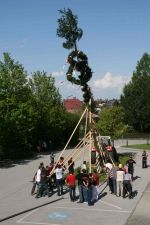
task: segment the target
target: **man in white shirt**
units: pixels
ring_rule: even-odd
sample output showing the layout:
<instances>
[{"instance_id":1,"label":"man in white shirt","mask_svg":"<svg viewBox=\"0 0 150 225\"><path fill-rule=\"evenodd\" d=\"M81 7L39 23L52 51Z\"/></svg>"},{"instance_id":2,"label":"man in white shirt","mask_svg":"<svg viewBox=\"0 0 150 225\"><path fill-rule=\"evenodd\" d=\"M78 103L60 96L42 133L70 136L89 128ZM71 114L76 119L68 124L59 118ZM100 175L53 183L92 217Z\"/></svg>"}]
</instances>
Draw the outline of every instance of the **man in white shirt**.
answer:
<instances>
[{"instance_id":1,"label":"man in white shirt","mask_svg":"<svg viewBox=\"0 0 150 225\"><path fill-rule=\"evenodd\" d=\"M56 178L57 190L58 196L64 195L63 194L63 171L62 166L58 164L56 169L55 170Z\"/></svg>"},{"instance_id":2,"label":"man in white shirt","mask_svg":"<svg viewBox=\"0 0 150 225\"><path fill-rule=\"evenodd\" d=\"M35 180L37 187L37 193L35 197L36 198L42 197L40 195L40 186L41 176L41 172L42 166L40 165L37 171L36 175Z\"/></svg>"}]
</instances>

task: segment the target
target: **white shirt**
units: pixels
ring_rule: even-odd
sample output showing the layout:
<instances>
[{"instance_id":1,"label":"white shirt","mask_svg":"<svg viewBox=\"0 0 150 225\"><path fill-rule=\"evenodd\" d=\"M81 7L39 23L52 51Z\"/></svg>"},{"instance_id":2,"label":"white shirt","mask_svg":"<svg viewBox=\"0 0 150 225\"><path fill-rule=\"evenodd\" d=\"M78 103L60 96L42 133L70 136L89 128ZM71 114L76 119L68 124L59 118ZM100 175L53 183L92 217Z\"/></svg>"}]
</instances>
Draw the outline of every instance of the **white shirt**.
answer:
<instances>
[{"instance_id":1,"label":"white shirt","mask_svg":"<svg viewBox=\"0 0 150 225\"><path fill-rule=\"evenodd\" d=\"M82 169L87 170L87 168L86 164L82 164L82 165L81 169L84 170Z\"/></svg>"},{"instance_id":2,"label":"white shirt","mask_svg":"<svg viewBox=\"0 0 150 225\"><path fill-rule=\"evenodd\" d=\"M124 179L124 171L118 170L116 173L116 179L119 183L119 181L123 181Z\"/></svg>"},{"instance_id":3,"label":"white shirt","mask_svg":"<svg viewBox=\"0 0 150 225\"><path fill-rule=\"evenodd\" d=\"M63 177L63 172L62 168L56 168L55 172L56 174L56 179L62 179Z\"/></svg>"},{"instance_id":4,"label":"white shirt","mask_svg":"<svg viewBox=\"0 0 150 225\"><path fill-rule=\"evenodd\" d=\"M127 173L124 175L124 180L129 181L133 180L131 178L131 174Z\"/></svg>"},{"instance_id":5,"label":"white shirt","mask_svg":"<svg viewBox=\"0 0 150 225\"><path fill-rule=\"evenodd\" d=\"M41 178L41 169L38 169L36 176L36 182L40 182Z\"/></svg>"},{"instance_id":6,"label":"white shirt","mask_svg":"<svg viewBox=\"0 0 150 225\"><path fill-rule=\"evenodd\" d=\"M112 165L111 163L107 163L105 164L106 168L109 168L111 170L113 166Z\"/></svg>"}]
</instances>

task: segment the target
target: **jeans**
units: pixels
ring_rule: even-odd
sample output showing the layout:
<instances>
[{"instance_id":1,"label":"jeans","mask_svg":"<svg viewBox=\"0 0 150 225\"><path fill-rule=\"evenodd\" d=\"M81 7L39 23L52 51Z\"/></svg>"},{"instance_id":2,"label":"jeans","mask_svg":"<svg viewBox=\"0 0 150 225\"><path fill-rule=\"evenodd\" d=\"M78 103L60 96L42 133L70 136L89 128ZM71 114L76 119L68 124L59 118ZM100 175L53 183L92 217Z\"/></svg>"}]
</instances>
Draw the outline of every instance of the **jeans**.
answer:
<instances>
[{"instance_id":1,"label":"jeans","mask_svg":"<svg viewBox=\"0 0 150 225\"><path fill-rule=\"evenodd\" d=\"M59 179L56 179L57 188L57 192L59 196L62 195L63 195L63 178Z\"/></svg>"},{"instance_id":2,"label":"jeans","mask_svg":"<svg viewBox=\"0 0 150 225\"><path fill-rule=\"evenodd\" d=\"M98 190L97 186L93 185L92 188L92 201L94 202L98 200Z\"/></svg>"},{"instance_id":3,"label":"jeans","mask_svg":"<svg viewBox=\"0 0 150 225\"><path fill-rule=\"evenodd\" d=\"M88 200L88 188L84 186L82 186L83 194L84 203L85 202L89 201Z\"/></svg>"},{"instance_id":4,"label":"jeans","mask_svg":"<svg viewBox=\"0 0 150 225\"><path fill-rule=\"evenodd\" d=\"M113 176L112 178L109 178L109 186L112 193L116 194L117 192L116 184L116 180Z\"/></svg>"},{"instance_id":5,"label":"jeans","mask_svg":"<svg viewBox=\"0 0 150 225\"><path fill-rule=\"evenodd\" d=\"M73 201L75 200L75 186L69 186L69 188L70 200Z\"/></svg>"},{"instance_id":6,"label":"jeans","mask_svg":"<svg viewBox=\"0 0 150 225\"><path fill-rule=\"evenodd\" d=\"M89 187L87 193L87 197L88 205L93 205L92 198L92 187L93 186Z\"/></svg>"},{"instance_id":7,"label":"jeans","mask_svg":"<svg viewBox=\"0 0 150 225\"><path fill-rule=\"evenodd\" d=\"M129 198L133 197L132 196L132 186L130 182L131 181L125 181L127 180L123 181L123 197L125 197L126 193L129 192Z\"/></svg>"},{"instance_id":8,"label":"jeans","mask_svg":"<svg viewBox=\"0 0 150 225\"><path fill-rule=\"evenodd\" d=\"M79 201L82 202L83 202L83 190L82 185L78 185L79 195Z\"/></svg>"},{"instance_id":9,"label":"jeans","mask_svg":"<svg viewBox=\"0 0 150 225\"><path fill-rule=\"evenodd\" d=\"M38 188L37 192L36 197L41 197L47 195L49 195L47 182L41 182L39 183L38 184Z\"/></svg>"}]
</instances>

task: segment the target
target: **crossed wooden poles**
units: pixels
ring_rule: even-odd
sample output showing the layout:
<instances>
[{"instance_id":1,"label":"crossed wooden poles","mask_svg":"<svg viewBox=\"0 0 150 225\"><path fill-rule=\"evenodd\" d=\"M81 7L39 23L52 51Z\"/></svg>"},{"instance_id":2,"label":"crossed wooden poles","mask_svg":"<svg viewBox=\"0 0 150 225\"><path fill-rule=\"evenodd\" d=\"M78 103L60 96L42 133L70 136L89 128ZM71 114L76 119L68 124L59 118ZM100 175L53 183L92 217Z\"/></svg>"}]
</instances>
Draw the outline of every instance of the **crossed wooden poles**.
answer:
<instances>
[{"instance_id":1,"label":"crossed wooden poles","mask_svg":"<svg viewBox=\"0 0 150 225\"><path fill-rule=\"evenodd\" d=\"M73 162L77 161L81 155L82 154L84 154L88 149L89 157L89 172L90 174L92 169L91 158L91 154L92 148L95 148L98 154L97 153L96 166L98 171L100 172L101 168L101 166L105 164L106 155L107 157L108 155L114 166L114 163L112 159L108 153L103 149L102 148L100 139L98 134L96 130L95 122L93 118L93 115L91 111L90 107L87 106L81 116L69 139L68 140L64 148L61 152L56 162L56 166L63 155L69 144L73 136L80 124L85 115L86 115L87 121L85 132L85 134L84 136L71 152L67 155L65 155L63 163L63 166L67 167L66 168L66 169L69 167L68 162L72 157ZM54 173L55 167L55 165L51 172L51 176Z\"/></svg>"}]
</instances>

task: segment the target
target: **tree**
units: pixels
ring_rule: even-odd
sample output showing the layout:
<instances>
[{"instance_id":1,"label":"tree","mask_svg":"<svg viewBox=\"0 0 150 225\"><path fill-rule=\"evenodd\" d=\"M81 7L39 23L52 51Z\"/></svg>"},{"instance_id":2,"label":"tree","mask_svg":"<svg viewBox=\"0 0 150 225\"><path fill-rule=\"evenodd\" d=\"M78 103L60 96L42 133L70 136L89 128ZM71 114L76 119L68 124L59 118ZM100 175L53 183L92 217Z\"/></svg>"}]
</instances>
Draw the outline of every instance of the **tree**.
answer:
<instances>
[{"instance_id":1,"label":"tree","mask_svg":"<svg viewBox=\"0 0 150 225\"><path fill-rule=\"evenodd\" d=\"M8 53L4 53L4 62L0 61L0 119L0 136L1 154L7 157L12 156L10 157L15 157L16 153L21 154L20 155L24 153L24 149L27 149L28 143L28 138L32 129L32 116L33 118L31 103L30 99L31 93L28 87L27 76L22 65L12 59Z\"/></svg>"},{"instance_id":2,"label":"tree","mask_svg":"<svg viewBox=\"0 0 150 225\"><path fill-rule=\"evenodd\" d=\"M150 132L150 116L149 118L150 112L150 56L146 52L137 64L136 69L133 73L132 79L131 80L128 84L124 86L123 91L123 93L120 98L121 104L123 106L125 113L126 122L136 130L142 132Z\"/></svg>"},{"instance_id":3,"label":"tree","mask_svg":"<svg viewBox=\"0 0 150 225\"><path fill-rule=\"evenodd\" d=\"M63 143L64 143L71 133L70 131L70 127L73 129L77 121L76 118L66 112L65 108L64 108L62 100L58 90L55 86L55 79L50 75L48 76L46 72L42 72L38 71L34 73L33 74L29 81L29 85L32 93L33 98L33 102L32 104L35 111L36 121L36 127L34 131L35 132L33 136L34 142L35 143L37 143L39 139L40 140L46 140L51 139L53 143L57 146Z\"/></svg>"},{"instance_id":4,"label":"tree","mask_svg":"<svg viewBox=\"0 0 150 225\"><path fill-rule=\"evenodd\" d=\"M12 59L8 53L4 53L4 60L0 62L0 132L0 156L4 158L21 158L25 156L29 156L32 151L31 146L35 147L39 139L44 140L50 139L55 142L56 146L62 143L70 136L70 127L73 128L77 121L76 117L69 115L68 114L63 106L62 100L58 90L55 86L55 81L53 77L46 74L46 72L35 72L30 79L27 79L27 74L24 69L22 65Z\"/></svg>"},{"instance_id":5,"label":"tree","mask_svg":"<svg viewBox=\"0 0 150 225\"><path fill-rule=\"evenodd\" d=\"M35 104L36 109L42 114L43 113L50 108L57 105L57 106L62 105L61 95L60 95L58 90L55 86L55 78L50 75L48 76L46 72L42 72L38 71L32 74L32 78L29 79L29 84L32 94L34 98Z\"/></svg>"},{"instance_id":6,"label":"tree","mask_svg":"<svg viewBox=\"0 0 150 225\"><path fill-rule=\"evenodd\" d=\"M108 135L112 137L112 138L116 138L121 137L126 130L126 126L124 122L124 112L122 107L118 106L114 106L111 108L105 108L100 112L100 116L99 120L97 124L97 129L101 135L108 136Z\"/></svg>"},{"instance_id":7,"label":"tree","mask_svg":"<svg viewBox=\"0 0 150 225\"><path fill-rule=\"evenodd\" d=\"M62 104L61 95L60 95L58 90L55 86L55 79L50 75L48 76L46 72L42 72L38 71L34 73L33 73L31 78L29 80L29 84L30 88L33 98L33 106L35 111L36 121L37 121L36 125L35 134L34 136L36 137L34 141L36 144L39 139L44 139L44 140L49 138L52 139L52 136L55 136L53 128L54 126L58 128L58 135L60 129L62 128L56 126L57 122L60 118L60 114L63 113L64 109Z\"/></svg>"}]
</instances>

